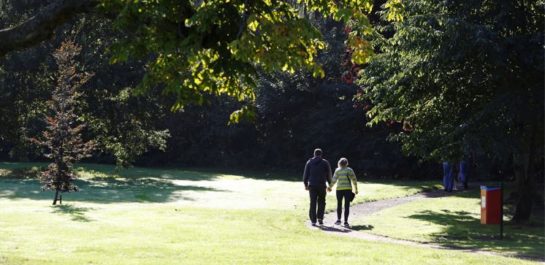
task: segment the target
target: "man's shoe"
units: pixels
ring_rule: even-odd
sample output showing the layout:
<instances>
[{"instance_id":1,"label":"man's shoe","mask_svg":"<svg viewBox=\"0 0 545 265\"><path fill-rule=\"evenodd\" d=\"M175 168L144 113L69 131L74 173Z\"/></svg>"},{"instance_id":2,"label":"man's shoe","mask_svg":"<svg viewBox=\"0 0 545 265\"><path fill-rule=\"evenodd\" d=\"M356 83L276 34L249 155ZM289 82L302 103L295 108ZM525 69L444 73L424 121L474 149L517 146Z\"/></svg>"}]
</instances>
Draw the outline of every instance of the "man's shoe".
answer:
<instances>
[{"instance_id":1,"label":"man's shoe","mask_svg":"<svg viewBox=\"0 0 545 265\"><path fill-rule=\"evenodd\" d=\"M344 225L345 226L343 227L350 228L350 226L348 222L345 222Z\"/></svg>"},{"instance_id":2,"label":"man's shoe","mask_svg":"<svg viewBox=\"0 0 545 265\"><path fill-rule=\"evenodd\" d=\"M318 220L319 225L323 225L323 220L321 219Z\"/></svg>"},{"instance_id":3,"label":"man's shoe","mask_svg":"<svg viewBox=\"0 0 545 265\"><path fill-rule=\"evenodd\" d=\"M313 226L316 226L316 222L314 221L315 222L311 222L312 227Z\"/></svg>"},{"instance_id":4,"label":"man's shoe","mask_svg":"<svg viewBox=\"0 0 545 265\"><path fill-rule=\"evenodd\" d=\"M337 220L335 223L335 225L341 225L341 220Z\"/></svg>"}]
</instances>

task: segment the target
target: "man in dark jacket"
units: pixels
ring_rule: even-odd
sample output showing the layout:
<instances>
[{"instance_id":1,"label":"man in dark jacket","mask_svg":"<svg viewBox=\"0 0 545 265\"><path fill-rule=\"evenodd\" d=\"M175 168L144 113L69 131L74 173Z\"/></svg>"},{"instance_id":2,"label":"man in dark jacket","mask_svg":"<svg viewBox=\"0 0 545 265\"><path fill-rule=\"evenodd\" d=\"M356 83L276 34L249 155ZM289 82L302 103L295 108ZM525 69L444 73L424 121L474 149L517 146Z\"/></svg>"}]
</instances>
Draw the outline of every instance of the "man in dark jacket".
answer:
<instances>
[{"instance_id":1,"label":"man in dark jacket","mask_svg":"<svg viewBox=\"0 0 545 265\"><path fill-rule=\"evenodd\" d=\"M329 162L322 158L322 150L318 148L314 150L314 157L308 160L305 166L303 176L303 180L305 187L305 189L309 191L310 199L310 204L309 217L313 225L316 225L316 220L321 225L323 225L323 220L325 208L325 204L326 191L332 190L328 186L331 184L332 176L331 168Z\"/></svg>"}]
</instances>

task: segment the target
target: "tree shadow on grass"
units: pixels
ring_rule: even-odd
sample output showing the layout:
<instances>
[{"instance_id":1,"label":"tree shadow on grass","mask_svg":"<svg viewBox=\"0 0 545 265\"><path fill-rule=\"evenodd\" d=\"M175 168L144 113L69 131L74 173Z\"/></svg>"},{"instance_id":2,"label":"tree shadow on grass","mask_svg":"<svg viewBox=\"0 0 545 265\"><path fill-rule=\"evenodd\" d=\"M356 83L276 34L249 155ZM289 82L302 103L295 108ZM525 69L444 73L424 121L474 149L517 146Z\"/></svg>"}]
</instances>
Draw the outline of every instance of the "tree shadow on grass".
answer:
<instances>
[{"instance_id":1,"label":"tree shadow on grass","mask_svg":"<svg viewBox=\"0 0 545 265\"><path fill-rule=\"evenodd\" d=\"M73 193L63 193L63 199L67 202L79 201L101 203L136 202L146 203L149 202L155 203L185 200L192 200L189 194L193 192L225 192L227 191L204 186L196 185L180 185L167 178L147 177L116 178L114 177L96 177L98 178L79 179L74 182L79 187L80 191ZM0 178L0 198L21 199L52 200L54 193L51 191L42 191L40 182L34 178L21 178L15 177L11 179L9 175Z\"/></svg>"},{"instance_id":2,"label":"tree shadow on grass","mask_svg":"<svg viewBox=\"0 0 545 265\"><path fill-rule=\"evenodd\" d=\"M70 217L73 221L82 222L88 222L93 221L84 214L90 210L93 210L93 208L85 207L78 207L68 204L62 204L64 205L60 205L50 206L53 208L53 212L56 213L70 216Z\"/></svg>"},{"instance_id":3,"label":"tree shadow on grass","mask_svg":"<svg viewBox=\"0 0 545 265\"><path fill-rule=\"evenodd\" d=\"M133 202L165 202L183 200L193 200L184 194L188 192L227 192L227 191L209 187L196 185L183 185L177 184L170 179L149 177L135 178L111 178L106 179L102 178L98 179L92 178L88 180L77 180L76 183L80 188L83 193L88 193L88 199L103 202L122 202L126 201Z\"/></svg>"},{"instance_id":4,"label":"tree shadow on grass","mask_svg":"<svg viewBox=\"0 0 545 265\"><path fill-rule=\"evenodd\" d=\"M199 181L208 180L212 180L221 175L213 172L203 172L191 170L172 169L150 168L140 168L136 167L132 168L118 168L112 165L92 164L79 164L75 169L80 172L100 178L113 178L128 179L151 178L186 180Z\"/></svg>"},{"instance_id":5,"label":"tree shadow on grass","mask_svg":"<svg viewBox=\"0 0 545 265\"><path fill-rule=\"evenodd\" d=\"M466 211L451 211L447 209L439 211L424 210L407 217L430 222L440 225L444 227L441 232L431 234L432 241L445 246L466 249L480 249L493 250L501 252L514 252L513 255L522 258L529 258L545 260L545 238L543 226L526 227L522 227L507 223L504 228L504 237L501 241L499 238L499 225L484 225L480 224L480 220Z\"/></svg>"}]
</instances>

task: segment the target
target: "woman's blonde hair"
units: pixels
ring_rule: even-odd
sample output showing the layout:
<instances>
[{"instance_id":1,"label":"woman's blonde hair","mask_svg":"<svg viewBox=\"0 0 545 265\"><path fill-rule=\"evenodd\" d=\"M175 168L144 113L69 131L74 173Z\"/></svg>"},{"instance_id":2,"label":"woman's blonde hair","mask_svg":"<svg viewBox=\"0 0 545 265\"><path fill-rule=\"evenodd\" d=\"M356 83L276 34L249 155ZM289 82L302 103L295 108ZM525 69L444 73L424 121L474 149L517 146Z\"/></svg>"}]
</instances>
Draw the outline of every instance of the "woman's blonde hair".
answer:
<instances>
[{"instance_id":1,"label":"woman's blonde hair","mask_svg":"<svg viewBox=\"0 0 545 265\"><path fill-rule=\"evenodd\" d=\"M340 160L338 162L338 166L339 168L343 168L348 166L348 161L347 159L343 157L344 158L340 158Z\"/></svg>"}]
</instances>

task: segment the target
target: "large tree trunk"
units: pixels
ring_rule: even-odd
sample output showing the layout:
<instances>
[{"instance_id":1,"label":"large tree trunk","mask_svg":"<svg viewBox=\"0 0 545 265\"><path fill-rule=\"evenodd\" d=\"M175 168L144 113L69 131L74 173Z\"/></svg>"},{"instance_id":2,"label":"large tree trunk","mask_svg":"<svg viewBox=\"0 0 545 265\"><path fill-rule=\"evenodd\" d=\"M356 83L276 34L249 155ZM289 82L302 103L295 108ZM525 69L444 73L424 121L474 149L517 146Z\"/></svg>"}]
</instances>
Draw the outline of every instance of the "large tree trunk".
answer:
<instances>
[{"instance_id":1,"label":"large tree trunk","mask_svg":"<svg viewBox=\"0 0 545 265\"><path fill-rule=\"evenodd\" d=\"M519 198L516 204L516 209L512 220L516 223L526 223L531 217L534 199L536 195L534 168L534 162L536 148L535 143L537 130L536 126L532 126L531 130L529 134L530 140L527 146L523 150L526 152L514 153L513 160L514 171L517 182Z\"/></svg>"},{"instance_id":2,"label":"large tree trunk","mask_svg":"<svg viewBox=\"0 0 545 265\"><path fill-rule=\"evenodd\" d=\"M523 223L529 220L531 215L533 203L534 191L533 178L528 174L528 170L530 162L529 155L528 153L524 154L518 154L514 156L514 172L517 180L518 192L519 197L516 206L515 214L512 219L517 223Z\"/></svg>"},{"instance_id":3,"label":"large tree trunk","mask_svg":"<svg viewBox=\"0 0 545 265\"><path fill-rule=\"evenodd\" d=\"M57 0L46 6L35 15L31 17L22 23L14 27L5 29L0 29L0 57L4 56L8 52L29 47L48 39L53 33L56 27L60 26L67 20L73 17L78 13L87 11L98 4L98 0Z\"/></svg>"}]
</instances>

